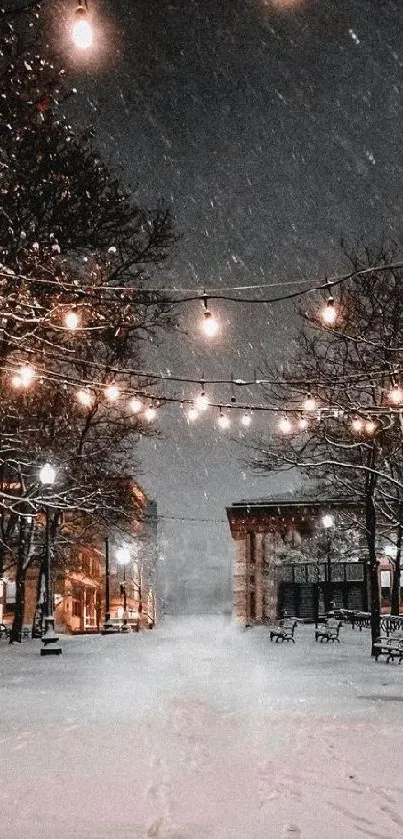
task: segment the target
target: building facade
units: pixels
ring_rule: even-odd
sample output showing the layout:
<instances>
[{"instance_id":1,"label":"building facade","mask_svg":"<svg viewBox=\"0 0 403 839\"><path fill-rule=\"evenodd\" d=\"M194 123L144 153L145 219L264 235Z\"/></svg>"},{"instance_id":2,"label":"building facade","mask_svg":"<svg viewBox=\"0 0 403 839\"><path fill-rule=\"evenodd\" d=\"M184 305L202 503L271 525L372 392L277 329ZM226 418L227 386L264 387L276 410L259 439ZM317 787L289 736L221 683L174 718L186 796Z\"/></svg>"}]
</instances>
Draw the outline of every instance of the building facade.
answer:
<instances>
[{"instance_id":1,"label":"building facade","mask_svg":"<svg viewBox=\"0 0 403 839\"><path fill-rule=\"evenodd\" d=\"M306 619L314 619L332 603L341 608L368 609L368 587L365 548L355 526L357 506L333 499L313 500L283 500L234 503L227 511L231 534L235 542L232 579L233 615L236 621L244 625L275 622L282 613L293 614Z\"/></svg>"}]
</instances>

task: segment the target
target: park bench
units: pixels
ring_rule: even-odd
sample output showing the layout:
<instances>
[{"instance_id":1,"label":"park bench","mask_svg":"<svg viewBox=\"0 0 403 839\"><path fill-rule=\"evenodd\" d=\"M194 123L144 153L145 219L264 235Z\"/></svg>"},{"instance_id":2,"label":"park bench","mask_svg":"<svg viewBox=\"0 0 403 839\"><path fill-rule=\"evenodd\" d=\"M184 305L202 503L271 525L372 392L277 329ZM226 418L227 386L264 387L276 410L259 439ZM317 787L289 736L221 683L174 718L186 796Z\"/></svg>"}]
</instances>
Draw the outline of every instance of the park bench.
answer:
<instances>
[{"instance_id":1,"label":"park bench","mask_svg":"<svg viewBox=\"0 0 403 839\"><path fill-rule=\"evenodd\" d=\"M381 655L385 655L387 663L391 660L398 658L400 664L403 658L403 632L397 632L387 636L380 636L373 645L375 662Z\"/></svg>"},{"instance_id":2,"label":"park bench","mask_svg":"<svg viewBox=\"0 0 403 839\"><path fill-rule=\"evenodd\" d=\"M343 622L333 619L329 619L325 624L319 625L315 628L315 639L316 643L320 638L321 643L324 641L329 642L329 641L333 642L337 641L340 644L339 633Z\"/></svg>"},{"instance_id":3,"label":"park bench","mask_svg":"<svg viewBox=\"0 0 403 839\"><path fill-rule=\"evenodd\" d=\"M277 644L280 640L283 642L285 641L295 643L294 634L297 623L296 619L287 618L282 620L280 624L270 630L270 641L273 641L273 638L275 638Z\"/></svg>"}]
</instances>

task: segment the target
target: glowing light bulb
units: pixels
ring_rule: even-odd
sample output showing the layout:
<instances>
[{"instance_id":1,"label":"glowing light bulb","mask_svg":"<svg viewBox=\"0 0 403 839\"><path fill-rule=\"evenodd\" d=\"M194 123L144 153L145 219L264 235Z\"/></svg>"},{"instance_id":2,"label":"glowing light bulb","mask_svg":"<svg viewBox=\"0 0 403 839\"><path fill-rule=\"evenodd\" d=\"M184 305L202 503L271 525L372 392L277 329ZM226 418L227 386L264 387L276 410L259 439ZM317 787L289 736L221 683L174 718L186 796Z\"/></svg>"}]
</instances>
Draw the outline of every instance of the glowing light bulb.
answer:
<instances>
[{"instance_id":1,"label":"glowing light bulb","mask_svg":"<svg viewBox=\"0 0 403 839\"><path fill-rule=\"evenodd\" d=\"M221 429L226 429L230 426L231 422L229 416L221 411L220 410L219 418L218 416L217 423Z\"/></svg>"},{"instance_id":2,"label":"glowing light bulb","mask_svg":"<svg viewBox=\"0 0 403 839\"><path fill-rule=\"evenodd\" d=\"M156 417L157 412L155 407L150 405L146 410L144 414L145 419L149 422L152 422Z\"/></svg>"},{"instance_id":3,"label":"glowing light bulb","mask_svg":"<svg viewBox=\"0 0 403 839\"><path fill-rule=\"evenodd\" d=\"M93 403L94 399L93 395L89 390L82 389L77 392L76 397L80 404L86 407L91 407Z\"/></svg>"},{"instance_id":4,"label":"glowing light bulb","mask_svg":"<svg viewBox=\"0 0 403 839\"><path fill-rule=\"evenodd\" d=\"M202 328L204 332L207 337L215 337L219 330L219 326L218 322L209 310L206 309L204 312L204 317L203 321Z\"/></svg>"},{"instance_id":5,"label":"glowing light bulb","mask_svg":"<svg viewBox=\"0 0 403 839\"><path fill-rule=\"evenodd\" d=\"M86 9L81 5L79 5L76 10L74 16L74 21L71 34L74 45L79 49L87 49L91 47L93 42L93 34L92 27L88 19Z\"/></svg>"},{"instance_id":6,"label":"glowing light bulb","mask_svg":"<svg viewBox=\"0 0 403 839\"><path fill-rule=\"evenodd\" d=\"M56 478L56 470L51 464L47 463L42 466L39 472L39 479L43 485L52 485Z\"/></svg>"},{"instance_id":7,"label":"glowing light bulb","mask_svg":"<svg viewBox=\"0 0 403 839\"><path fill-rule=\"evenodd\" d=\"M130 401L130 410L135 414L139 413L142 409L143 408L143 404L140 399L136 396Z\"/></svg>"},{"instance_id":8,"label":"glowing light bulb","mask_svg":"<svg viewBox=\"0 0 403 839\"><path fill-rule=\"evenodd\" d=\"M355 417L352 421L351 425L353 430L357 433L361 433L363 431L364 425L363 420L359 417Z\"/></svg>"},{"instance_id":9,"label":"glowing light bulb","mask_svg":"<svg viewBox=\"0 0 403 839\"><path fill-rule=\"evenodd\" d=\"M290 434L292 431L292 424L288 418L287 416L283 416L280 420L278 426L279 430L284 434Z\"/></svg>"},{"instance_id":10,"label":"glowing light bulb","mask_svg":"<svg viewBox=\"0 0 403 839\"><path fill-rule=\"evenodd\" d=\"M376 423L372 420L370 419L366 421L365 426L365 432L370 435L374 434L376 430Z\"/></svg>"},{"instance_id":11,"label":"glowing light bulb","mask_svg":"<svg viewBox=\"0 0 403 839\"><path fill-rule=\"evenodd\" d=\"M199 411L205 411L209 406L209 401L207 395L203 389L200 394L196 397L195 404L196 409Z\"/></svg>"},{"instance_id":12,"label":"glowing light bulb","mask_svg":"<svg viewBox=\"0 0 403 839\"><path fill-rule=\"evenodd\" d=\"M337 315L334 298L330 295L329 297L324 308L323 308L321 316L323 321L326 325L332 325L336 322Z\"/></svg>"},{"instance_id":13,"label":"glowing light bulb","mask_svg":"<svg viewBox=\"0 0 403 839\"><path fill-rule=\"evenodd\" d=\"M299 420L298 424L299 428L301 431L305 431L307 430L309 426L308 419L305 417L301 417Z\"/></svg>"},{"instance_id":14,"label":"glowing light bulb","mask_svg":"<svg viewBox=\"0 0 403 839\"><path fill-rule=\"evenodd\" d=\"M117 400L120 394L119 388L116 385L112 384L106 387L104 392L105 396L108 401L112 402Z\"/></svg>"},{"instance_id":15,"label":"glowing light bulb","mask_svg":"<svg viewBox=\"0 0 403 839\"><path fill-rule=\"evenodd\" d=\"M241 420L241 424L245 427L249 427L251 424L252 420L252 416L250 412L247 412L242 415Z\"/></svg>"},{"instance_id":16,"label":"glowing light bulb","mask_svg":"<svg viewBox=\"0 0 403 839\"><path fill-rule=\"evenodd\" d=\"M188 410L187 411L187 418L189 422L194 422L198 417L198 412L195 406L190 406Z\"/></svg>"},{"instance_id":17,"label":"glowing light bulb","mask_svg":"<svg viewBox=\"0 0 403 839\"><path fill-rule=\"evenodd\" d=\"M316 400L314 399L310 393L309 392L303 404L303 409L306 411L311 412L316 410L317 406Z\"/></svg>"},{"instance_id":18,"label":"glowing light bulb","mask_svg":"<svg viewBox=\"0 0 403 839\"><path fill-rule=\"evenodd\" d=\"M65 316L64 320L66 327L70 330L74 331L78 327L79 323L79 318L76 312L72 311L69 311Z\"/></svg>"},{"instance_id":19,"label":"glowing light bulb","mask_svg":"<svg viewBox=\"0 0 403 839\"><path fill-rule=\"evenodd\" d=\"M33 367L29 365L23 365L19 370L19 372L12 377L11 382L14 387L19 388L28 388L33 381L35 377L35 371Z\"/></svg>"},{"instance_id":20,"label":"glowing light bulb","mask_svg":"<svg viewBox=\"0 0 403 839\"><path fill-rule=\"evenodd\" d=\"M397 405L398 404L402 403L403 399L403 391L401 387L397 384L395 384L392 389L389 393L389 399L392 403Z\"/></svg>"}]
</instances>

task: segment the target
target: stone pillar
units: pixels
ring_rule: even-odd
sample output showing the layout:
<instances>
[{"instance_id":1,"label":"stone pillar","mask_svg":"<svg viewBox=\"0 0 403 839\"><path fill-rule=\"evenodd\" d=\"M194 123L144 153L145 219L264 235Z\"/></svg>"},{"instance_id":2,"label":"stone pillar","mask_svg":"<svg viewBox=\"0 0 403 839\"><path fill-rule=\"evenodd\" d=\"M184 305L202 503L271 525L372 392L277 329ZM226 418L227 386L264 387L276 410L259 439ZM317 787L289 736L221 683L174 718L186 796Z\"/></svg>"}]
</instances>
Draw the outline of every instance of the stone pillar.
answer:
<instances>
[{"instance_id":1,"label":"stone pillar","mask_svg":"<svg viewBox=\"0 0 403 839\"><path fill-rule=\"evenodd\" d=\"M260 623L264 622L265 590L264 581L265 559L265 534L257 532L255 535L255 619L256 623Z\"/></svg>"},{"instance_id":2,"label":"stone pillar","mask_svg":"<svg viewBox=\"0 0 403 839\"><path fill-rule=\"evenodd\" d=\"M277 618L278 594L277 572L276 565L276 536L272 533L266 533L265 579L265 592L264 615L265 620L271 623L276 622Z\"/></svg>"},{"instance_id":3,"label":"stone pillar","mask_svg":"<svg viewBox=\"0 0 403 839\"><path fill-rule=\"evenodd\" d=\"M247 572L248 568L247 553L247 539L244 537L235 541L235 556L233 560L232 575L233 599L233 617L236 622L240 624L245 625L248 619L247 598Z\"/></svg>"}]
</instances>

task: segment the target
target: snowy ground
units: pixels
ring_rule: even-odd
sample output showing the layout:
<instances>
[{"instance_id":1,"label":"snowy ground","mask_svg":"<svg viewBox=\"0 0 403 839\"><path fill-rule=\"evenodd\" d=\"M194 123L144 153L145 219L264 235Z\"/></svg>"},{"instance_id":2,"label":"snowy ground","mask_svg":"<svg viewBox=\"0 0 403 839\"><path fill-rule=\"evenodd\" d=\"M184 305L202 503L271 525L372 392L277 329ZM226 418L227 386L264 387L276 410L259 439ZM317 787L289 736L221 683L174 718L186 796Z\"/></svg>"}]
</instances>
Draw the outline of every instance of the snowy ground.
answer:
<instances>
[{"instance_id":1,"label":"snowy ground","mask_svg":"<svg viewBox=\"0 0 403 839\"><path fill-rule=\"evenodd\" d=\"M111 839L300 839L384 839L403 837L403 666L370 660L368 635L344 627L340 646L314 644L312 627L299 627L296 645L270 644L266 627L241 631L223 618L200 617L176 620L169 618L156 631L127 636L62 638L63 656L41 659L38 640L11 647L0 641L1 688L0 745L0 839Z\"/></svg>"}]
</instances>

